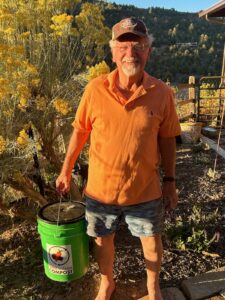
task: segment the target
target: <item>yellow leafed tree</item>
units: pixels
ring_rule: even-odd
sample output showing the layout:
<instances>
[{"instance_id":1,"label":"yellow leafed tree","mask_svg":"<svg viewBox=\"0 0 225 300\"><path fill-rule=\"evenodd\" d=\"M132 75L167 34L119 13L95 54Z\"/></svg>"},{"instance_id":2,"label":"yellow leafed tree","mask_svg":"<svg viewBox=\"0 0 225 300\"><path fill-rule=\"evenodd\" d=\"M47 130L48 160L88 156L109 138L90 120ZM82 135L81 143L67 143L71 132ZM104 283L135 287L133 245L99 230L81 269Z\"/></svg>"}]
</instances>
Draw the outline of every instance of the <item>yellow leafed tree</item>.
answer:
<instances>
[{"instance_id":1,"label":"yellow leafed tree","mask_svg":"<svg viewBox=\"0 0 225 300\"><path fill-rule=\"evenodd\" d=\"M62 143L67 139L75 112L87 80L99 74L109 71L107 65L102 61L110 35L110 30L104 26L104 19L101 13L99 6L81 1L49 0L0 0L0 166L1 170L0 187L1 194L0 203L7 202L7 189L9 188L36 202L40 205L45 204L47 200L40 191L38 180L40 170L46 191L53 191L55 179L60 169L63 156ZM85 75L87 66L91 66L101 61L97 66L98 71L94 72L95 67L92 67L92 75ZM74 11L79 12L75 16Z\"/></svg>"}]
</instances>

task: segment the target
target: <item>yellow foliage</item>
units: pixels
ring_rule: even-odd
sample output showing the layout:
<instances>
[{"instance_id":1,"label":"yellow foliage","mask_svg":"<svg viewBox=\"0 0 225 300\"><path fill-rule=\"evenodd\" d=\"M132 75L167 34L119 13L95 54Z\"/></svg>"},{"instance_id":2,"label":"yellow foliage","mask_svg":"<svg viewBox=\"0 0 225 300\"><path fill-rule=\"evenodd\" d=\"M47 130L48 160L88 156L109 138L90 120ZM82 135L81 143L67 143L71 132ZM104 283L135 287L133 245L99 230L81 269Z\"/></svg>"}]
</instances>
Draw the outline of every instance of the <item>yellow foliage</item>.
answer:
<instances>
[{"instance_id":1,"label":"yellow foliage","mask_svg":"<svg viewBox=\"0 0 225 300\"><path fill-rule=\"evenodd\" d=\"M45 97L38 95L36 98L36 109L40 111L45 111L47 106L47 101Z\"/></svg>"},{"instance_id":2,"label":"yellow foliage","mask_svg":"<svg viewBox=\"0 0 225 300\"><path fill-rule=\"evenodd\" d=\"M11 118L13 114L14 110L13 109L9 109L7 110L3 110L3 115L7 118Z\"/></svg>"},{"instance_id":3,"label":"yellow foliage","mask_svg":"<svg viewBox=\"0 0 225 300\"><path fill-rule=\"evenodd\" d=\"M101 13L101 7L94 4L86 2L87 3L82 4L82 9L80 13L80 14L75 17L76 23L78 24L78 28L79 32L83 35L82 39L82 43L84 46L89 45L91 41L95 43L96 47L98 47L104 44L109 40L111 33L110 29L106 27L103 25L104 17ZM87 31L88 28L88 33Z\"/></svg>"},{"instance_id":4,"label":"yellow foliage","mask_svg":"<svg viewBox=\"0 0 225 300\"><path fill-rule=\"evenodd\" d=\"M40 79L32 79L31 81L31 85L35 87L39 87L38 86L40 82Z\"/></svg>"},{"instance_id":5,"label":"yellow foliage","mask_svg":"<svg viewBox=\"0 0 225 300\"><path fill-rule=\"evenodd\" d=\"M8 21L13 19L13 14L9 13L7 10L0 9L0 21L4 21L4 20Z\"/></svg>"},{"instance_id":6,"label":"yellow foliage","mask_svg":"<svg viewBox=\"0 0 225 300\"><path fill-rule=\"evenodd\" d=\"M20 34L21 39L22 38L26 38L30 36L30 31L26 31L28 32L24 32Z\"/></svg>"},{"instance_id":7,"label":"yellow foliage","mask_svg":"<svg viewBox=\"0 0 225 300\"><path fill-rule=\"evenodd\" d=\"M6 61L8 65L13 65L14 63L14 61L10 56Z\"/></svg>"},{"instance_id":8,"label":"yellow foliage","mask_svg":"<svg viewBox=\"0 0 225 300\"><path fill-rule=\"evenodd\" d=\"M95 78L100 75L104 74L108 74L110 72L110 68L109 67L106 63L107 62L103 61L101 63L94 65L96 66L88 67L88 74L86 76L87 80L90 80Z\"/></svg>"},{"instance_id":9,"label":"yellow foliage","mask_svg":"<svg viewBox=\"0 0 225 300\"><path fill-rule=\"evenodd\" d=\"M19 98L19 102L18 107L21 111L25 112L27 107L28 107L28 100L31 96L31 93L29 88L26 84L22 83L19 83L16 88L17 94L17 95Z\"/></svg>"},{"instance_id":10,"label":"yellow foliage","mask_svg":"<svg viewBox=\"0 0 225 300\"><path fill-rule=\"evenodd\" d=\"M0 79L0 101L7 97L9 95L10 91L9 80L2 77Z\"/></svg>"},{"instance_id":11,"label":"yellow foliage","mask_svg":"<svg viewBox=\"0 0 225 300\"><path fill-rule=\"evenodd\" d=\"M15 33L16 29L15 31L15 28L9 27L8 28L4 30L4 33L11 35L11 34Z\"/></svg>"},{"instance_id":12,"label":"yellow foliage","mask_svg":"<svg viewBox=\"0 0 225 300\"><path fill-rule=\"evenodd\" d=\"M5 151L6 147L6 141L1 135L0 138L0 154L1 154Z\"/></svg>"},{"instance_id":13,"label":"yellow foliage","mask_svg":"<svg viewBox=\"0 0 225 300\"><path fill-rule=\"evenodd\" d=\"M17 92L17 94L22 96L28 98L31 96L30 91L28 86L22 83L19 83L16 88Z\"/></svg>"},{"instance_id":14,"label":"yellow foliage","mask_svg":"<svg viewBox=\"0 0 225 300\"><path fill-rule=\"evenodd\" d=\"M57 15L53 16L51 19L53 23L53 24L50 25L50 28L56 32L54 33L58 36L68 35L70 32L73 19L73 16L65 14Z\"/></svg>"},{"instance_id":15,"label":"yellow foliage","mask_svg":"<svg viewBox=\"0 0 225 300\"><path fill-rule=\"evenodd\" d=\"M9 84L9 80L2 77L0 77L0 88L2 88L4 86Z\"/></svg>"},{"instance_id":16,"label":"yellow foliage","mask_svg":"<svg viewBox=\"0 0 225 300\"><path fill-rule=\"evenodd\" d=\"M57 15L53 16L51 19L55 25L61 26L62 25L64 26L66 24L70 24L72 22L73 18L73 16L72 15L68 15L64 13L65 14Z\"/></svg>"},{"instance_id":17,"label":"yellow foliage","mask_svg":"<svg viewBox=\"0 0 225 300\"><path fill-rule=\"evenodd\" d=\"M29 141L29 137L24 129L23 129L19 132L19 136L17 138L17 143L19 146L26 147Z\"/></svg>"},{"instance_id":18,"label":"yellow foliage","mask_svg":"<svg viewBox=\"0 0 225 300\"><path fill-rule=\"evenodd\" d=\"M71 109L68 102L66 100L59 98L58 98L53 101L53 105L57 112L61 113L63 115L67 115Z\"/></svg>"},{"instance_id":19,"label":"yellow foliage","mask_svg":"<svg viewBox=\"0 0 225 300\"><path fill-rule=\"evenodd\" d=\"M21 97L19 101L18 107L21 111L25 112L27 107L28 107L28 100L26 98L22 97Z\"/></svg>"},{"instance_id":20,"label":"yellow foliage","mask_svg":"<svg viewBox=\"0 0 225 300\"><path fill-rule=\"evenodd\" d=\"M75 28L70 28L69 34L72 36L77 37L79 36L79 33L77 29Z\"/></svg>"},{"instance_id":21,"label":"yellow foliage","mask_svg":"<svg viewBox=\"0 0 225 300\"><path fill-rule=\"evenodd\" d=\"M55 34L57 36L63 36L63 31L56 31Z\"/></svg>"},{"instance_id":22,"label":"yellow foliage","mask_svg":"<svg viewBox=\"0 0 225 300\"><path fill-rule=\"evenodd\" d=\"M44 36L44 34L42 33L36 33L35 36L37 39L41 39L42 40Z\"/></svg>"},{"instance_id":23,"label":"yellow foliage","mask_svg":"<svg viewBox=\"0 0 225 300\"><path fill-rule=\"evenodd\" d=\"M0 0L0 119L3 132L7 133L5 138L9 138L7 150L9 155L16 141L19 146L27 145L29 140L23 124L32 121L35 137L43 143L49 142L47 146L42 148L46 151L56 145L50 145L50 141L54 141L54 126L56 118L65 116L64 126L69 122L67 116L72 109L69 103L75 94L78 103L83 87L84 77L80 77L83 81L81 85L76 83L87 62L91 66L97 56L101 62L103 55L104 47L108 42L107 32L111 32L104 25L99 5L91 4L83 4L81 13L76 19L67 12L76 11L75 6L81 0ZM100 64L95 70L90 69L91 77L108 72L106 67ZM24 156L15 167L23 171L27 169L27 161ZM30 142L28 147L24 148L27 158L32 149ZM48 101L59 95L50 106ZM18 136L18 128L24 128ZM76 26L72 27L75 22Z\"/></svg>"},{"instance_id":24,"label":"yellow foliage","mask_svg":"<svg viewBox=\"0 0 225 300\"><path fill-rule=\"evenodd\" d=\"M0 52L1 52L5 51L3 52L8 51L9 48L8 45L2 44L0 44Z\"/></svg>"},{"instance_id":25,"label":"yellow foliage","mask_svg":"<svg viewBox=\"0 0 225 300\"><path fill-rule=\"evenodd\" d=\"M20 54L24 55L25 51L24 47L20 45L15 45L17 46L13 46L9 48L10 53L19 54Z\"/></svg>"},{"instance_id":26,"label":"yellow foliage","mask_svg":"<svg viewBox=\"0 0 225 300\"><path fill-rule=\"evenodd\" d=\"M25 68L27 73L31 74L32 75L38 75L38 71L36 67L28 62L29 61L23 61L23 65Z\"/></svg>"}]
</instances>

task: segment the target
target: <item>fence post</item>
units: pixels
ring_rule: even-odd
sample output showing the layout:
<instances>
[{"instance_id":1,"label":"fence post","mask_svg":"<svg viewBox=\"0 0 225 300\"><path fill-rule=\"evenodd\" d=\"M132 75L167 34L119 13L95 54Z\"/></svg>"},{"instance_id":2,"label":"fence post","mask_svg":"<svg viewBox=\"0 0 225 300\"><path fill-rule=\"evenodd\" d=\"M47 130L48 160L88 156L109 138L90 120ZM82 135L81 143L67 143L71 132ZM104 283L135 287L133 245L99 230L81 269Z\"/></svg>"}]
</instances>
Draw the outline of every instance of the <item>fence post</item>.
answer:
<instances>
[{"instance_id":1,"label":"fence post","mask_svg":"<svg viewBox=\"0 0 225 300\"><path fill-rule=\"evenodd\" d=\"M224 86L225 82L225 77L224 79L225 73L225 42L224 44L223 59L222 66L221 77L222 75L221 80L221 85Z\"/></svg>"},{"instance_id":2,"label":"fence post","mask_svg":"<svg viewBox=\"0 0 225 300\"><path fill-rule=\"evenodd\" d=\"M193 87L189 87L189 100L194 99L195 99L195 88ZM191 85L195 85L195 76L189 76L189 82L187 82Z\"/></svg>"}]
</instances>

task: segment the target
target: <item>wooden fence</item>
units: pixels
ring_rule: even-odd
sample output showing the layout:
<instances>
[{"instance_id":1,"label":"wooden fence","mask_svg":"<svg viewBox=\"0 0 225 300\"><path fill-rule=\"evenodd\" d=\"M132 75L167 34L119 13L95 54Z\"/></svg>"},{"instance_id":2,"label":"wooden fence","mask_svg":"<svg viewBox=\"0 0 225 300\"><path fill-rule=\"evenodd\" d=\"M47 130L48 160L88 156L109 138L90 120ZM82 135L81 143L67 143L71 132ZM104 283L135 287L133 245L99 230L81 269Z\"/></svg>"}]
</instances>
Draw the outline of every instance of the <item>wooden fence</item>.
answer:
<instances>
[{"instance_id":1,"label":"wooden fence","mask_svg":"<svg viewBox=\"0 0 225 300\"><path fill-rule=\"evenodd\" d=\"M174 91L175 94L176 108L178 116L181 122L196 118L196 94L195 77L191 76L189 78L189 83L185 84L179 84L174 87L172 85L171 87Z\"/></svg>"}]
</instances>

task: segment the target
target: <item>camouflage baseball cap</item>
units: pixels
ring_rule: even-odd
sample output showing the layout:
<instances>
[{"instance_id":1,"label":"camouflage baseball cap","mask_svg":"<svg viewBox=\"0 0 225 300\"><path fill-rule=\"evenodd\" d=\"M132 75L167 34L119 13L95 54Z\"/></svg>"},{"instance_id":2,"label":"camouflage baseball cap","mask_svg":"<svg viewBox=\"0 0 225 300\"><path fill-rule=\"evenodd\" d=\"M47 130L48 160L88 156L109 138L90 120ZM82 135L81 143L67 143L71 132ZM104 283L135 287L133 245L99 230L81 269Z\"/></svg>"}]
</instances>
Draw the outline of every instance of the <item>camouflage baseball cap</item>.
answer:
<instances>
[{"instance_id":1,"label":"camouflage baseball cap","mask_svg":"<svg viewBox=\"0 0 225 300\"><path fill-rule=\"evenodd\" d=\"M148 35L148 31L144 23L140 20L134 17L130 17L128 18L122 19L122 20L114 25L112 29L112 40L115 40L122 36L122 35L130 33L141 37L147 37Z\"/></svg>"}]
</instances>

